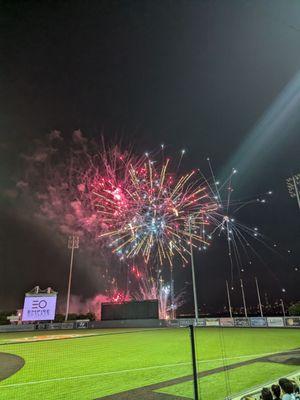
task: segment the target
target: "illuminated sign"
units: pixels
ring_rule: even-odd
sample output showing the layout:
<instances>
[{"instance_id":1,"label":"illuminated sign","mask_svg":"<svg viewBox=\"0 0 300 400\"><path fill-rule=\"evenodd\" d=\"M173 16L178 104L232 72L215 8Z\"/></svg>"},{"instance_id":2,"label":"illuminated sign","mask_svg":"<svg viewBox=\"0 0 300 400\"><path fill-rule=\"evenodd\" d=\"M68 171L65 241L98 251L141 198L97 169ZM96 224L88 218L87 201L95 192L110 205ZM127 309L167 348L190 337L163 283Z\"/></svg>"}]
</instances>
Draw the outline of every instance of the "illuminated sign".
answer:
<instances>
[{"instance_id":1,"label":"illuminated sign","mask_svg":"<svg viewBox=\"0 0 300 400\"><path fill-rule=\"evenodd\" d=\"M22 317L22 321L33 321L54 320L55 316L56 302L56 295L48 295L42 294L44 295L26 295L25 298Z\"/></svg>"}]
</instances>

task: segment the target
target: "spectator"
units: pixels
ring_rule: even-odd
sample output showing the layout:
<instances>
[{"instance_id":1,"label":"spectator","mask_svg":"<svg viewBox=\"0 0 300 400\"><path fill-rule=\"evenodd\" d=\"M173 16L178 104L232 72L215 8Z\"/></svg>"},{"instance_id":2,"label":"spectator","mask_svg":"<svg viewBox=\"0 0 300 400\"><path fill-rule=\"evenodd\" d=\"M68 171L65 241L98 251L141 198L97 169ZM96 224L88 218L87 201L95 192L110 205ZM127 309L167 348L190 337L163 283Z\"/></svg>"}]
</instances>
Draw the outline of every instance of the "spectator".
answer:
<instances>
[{"instance_id":1,"label":"spectator","mask_svg":"<svg viewBox=\"0 0 300 400\"><path fill-rule=\"evenodd\" d=\"M261 394L260 398L263 400L273 400L273 397L271 392L269 388L263 388L261 392Z\"/></svg>"},{"instance_id":2,"label":"spectator","mask_svg":"<svg viewBox=\"0 0 300 400\"><path fill-rule=\"evenodd\" d=\"M298 400L300 400L300 390L298 385L295 380L291 380L291 381L293 385L295 397Z\"/></svg>"},{"instance_id":3,"label":"spectator","mask_svg":"<svg viewBox=\"0 0 300 400\"><path fill-rule=\"evenodd\" d=\"M274 397L272 398L275 400L279 400L282 398L280 397L281 391L280 386L276 384L273 384L271 388L271 392L272 391Z\"/></svg>"},{"instance_id":4,"label":"spectator","mask_svg":"<svg viewBox=\"0 0 300 400\"><path fill-rule=\"evenodd\" d=\"M285 378L281 378L279 381L279 386L281 387L282 395L283 393L282 400L295 400L296 398L294 394L294 386L292 382L289 379Z\"/></svg>"}]
</instances>

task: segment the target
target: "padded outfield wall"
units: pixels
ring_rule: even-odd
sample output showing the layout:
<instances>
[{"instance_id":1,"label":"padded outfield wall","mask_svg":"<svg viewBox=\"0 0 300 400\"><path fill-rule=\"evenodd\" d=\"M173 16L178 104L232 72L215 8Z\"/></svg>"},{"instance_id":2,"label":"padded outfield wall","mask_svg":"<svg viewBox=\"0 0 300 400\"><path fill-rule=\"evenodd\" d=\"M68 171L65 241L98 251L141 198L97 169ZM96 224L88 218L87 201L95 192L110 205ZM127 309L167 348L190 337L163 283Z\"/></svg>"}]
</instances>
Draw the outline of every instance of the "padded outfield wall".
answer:
<instances>
[{"instance_id":1,"label":"padded outfield wall","mask_svg":"<svg viewBox=\"0 0 300 400\"><path fill-rule=\"evenodd\" d=\"M41 331L45 330L88 329L115 328L149 328L186 327L192 324L195 325L195 320L187 318L185 319L169 320L147 319L120 320L108 321L94 321L80 320L72 322L56 323L23 324L17 325L0 325L0 332L35 331L33 330ZM246 328L300 328L300 316L291 316L289 317L255 317L245 318L241 317L237 318L199 318L197 326L199 327Z\"/></svg>"}]
</instances>

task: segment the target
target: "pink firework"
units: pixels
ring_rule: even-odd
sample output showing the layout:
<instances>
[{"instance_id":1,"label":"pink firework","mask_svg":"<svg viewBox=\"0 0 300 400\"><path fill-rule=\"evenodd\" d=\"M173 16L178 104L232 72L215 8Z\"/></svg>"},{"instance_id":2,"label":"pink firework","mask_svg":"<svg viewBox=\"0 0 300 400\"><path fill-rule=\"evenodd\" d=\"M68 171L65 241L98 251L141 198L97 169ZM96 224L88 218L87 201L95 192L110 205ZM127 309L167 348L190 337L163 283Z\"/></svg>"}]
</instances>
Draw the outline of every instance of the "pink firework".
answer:
<instances>
[{"instance_id":1,"label":"pink firework","mask_svg":"<svg viewBox=\"0 0 300 400\"><path fill-rule=\"evenodd\" d=\"M93 191L99 219L105 231L100 230L99 237L108 239L114 253L118 254L123 259L142 255L146 263L157 255L160 265L166 261L171 265L174 257L179 256L187 264L190 245L197 247L206 242L202 235L204 225L208 225L208 216L217 210L218 206L214 200L212 200L206 187L200 180L195 171L177 177L175 173L169 170L169 160L160 164L148 159L129 165L129 179L125 181L116 183L108 179L103 179L95 185Z\"/></svg>"},{"instance_id":2,"label":"pink firework","mask_svg":"<svg viewBox=\"0 0 300 400\"><path fill-rule=\"evenodd\" d=\"M123 185L128 178L128 166L135 162L130 151L121 151L120 146L106 147L103 141L88 140L79 130L73 133L71 142L65 140L59 132L55 131L50 134L44 142L37 142L34 150L28 155L23 155L26 164L24 177L16 185L27 200L35 203L38 217L51 222L56 229L64 235L75 234L81 236L82 241L93 246L101 225L93 200L92 190L95 186L100 185L103 179L112 186L117 186L121 181Z\"/></svg>"}]
</instances>

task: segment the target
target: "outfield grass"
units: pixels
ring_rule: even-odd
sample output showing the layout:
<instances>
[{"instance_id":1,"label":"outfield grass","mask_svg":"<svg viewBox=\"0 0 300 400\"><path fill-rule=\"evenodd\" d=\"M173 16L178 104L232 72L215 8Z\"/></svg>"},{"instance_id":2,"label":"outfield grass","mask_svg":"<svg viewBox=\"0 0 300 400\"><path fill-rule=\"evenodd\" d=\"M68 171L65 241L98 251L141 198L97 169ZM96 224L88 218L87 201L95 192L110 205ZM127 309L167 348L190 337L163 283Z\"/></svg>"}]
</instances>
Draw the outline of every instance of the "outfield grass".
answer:
<instances>
[{"instance_id":1,"label":"outfield grass","mask_svg":"<svg viewBox=\"0 0 300 400\"><path fill-rule=\"evenodd\" d=\"M25 359L26 364L19 372L0 383L0 399L12 399L51 400L64 399L77 400L93 399L131 389L192 374L190 359L189 333L187 329L133 330L123 330L35 332L0 334L0 351L19 355ZM227 365L254 358L264 354L283 351L300 347L300 332L296 329L232 329L206 328L196 330L198 369L202 371L222 366L225 356ZM299 369L299 367L272 363L257 363L230 371L228 375L221 373L201 379L200 386L205 395L203 399L223 399L228 391L234 393ZM71 334L100 334L81 338L35 342L2 344L8 340L25 338L30 336L50 334ZM192 398L192 381L179 385L173 385L159 390L162 392L179 395Z\"/></svg>"},{"instance_id":2,"label":"outfield grass","mask_svg":"<svg viewBox=\"0 0 300 400\"><path fill-rule=\"evenodd\" d=\"M251 365L243 366L225 373L224 372L204 377L199 380L199 393L202 399L224 399L232 394L242 392L248 387L249 388L253 387L261 383L272 381L289 374L300 369L300 367L272 363L256 362ZM189 398L193 398L193 387L190 382L177 385L173 385L165 389L158 390L158 392L181 396Z\"/></svg>"}]
</instances>

